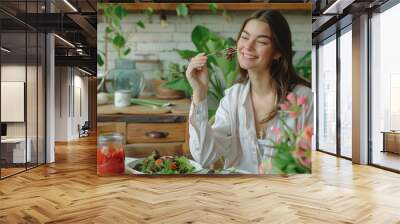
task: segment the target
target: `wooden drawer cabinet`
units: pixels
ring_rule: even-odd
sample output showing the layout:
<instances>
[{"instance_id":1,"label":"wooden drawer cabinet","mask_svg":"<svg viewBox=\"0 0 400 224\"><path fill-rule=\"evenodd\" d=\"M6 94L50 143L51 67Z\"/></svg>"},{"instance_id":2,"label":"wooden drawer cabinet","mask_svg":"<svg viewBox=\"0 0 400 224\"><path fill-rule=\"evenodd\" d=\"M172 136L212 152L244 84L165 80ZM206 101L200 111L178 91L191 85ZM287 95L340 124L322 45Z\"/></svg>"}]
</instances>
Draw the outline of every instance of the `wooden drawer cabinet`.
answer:
<instances>
[{"instance_id":1,"label":"wooden drawer cabinet","mask_svg":"<svg viewBox=\"0 0 400 224\"><path fill-rule=\"evenodd\" d=\"M190 100L184 100L172 101L177 105L167 112L164 107L158 112L153 110L149 111L149 107L137 106L131 106L120 111L110 105L98 107L98 134L110 132L119 132L124 135L126 156L131 157L145 157L151 154L154 150L158 150L163 155L185 155L189 154L188 139L188 126L187 122L190 104Z\"/></svg>"},{"instance_id":2,"label":"wooden drawer cabinet","mask_svg":"<svg viewBox=\"0 0 400 224\"><path fill-rule=\"evenodd\" d=\"M400 132L382 132L383 134L383 152L390 152L398 154L400 154Z\"/></svg>"},{"instance_id":3,"label":"wooden drawer cabinet","mask_svg":"<svg viewBox=\"0 0 400 224\"><path fill-rule=\"evenodd\" d=\"M125 147L125 155L128 157L133 157L137 158L146 157L150 155L154 150L157 150L164 155L181 155L185 154L183 147L184 143L182 142L175 142L171 143L145 143L127 144Z\"/></svg>"},{"instance_id":4,"label":"wooden drawer cabinet","mask_svg":"<svg viewBox=\"0 0 400 224\"><path fill-rule=\"evenodd\" d=\"M165 142L185 142L186 128L186 123L167 123L163 124L151 123L129 123L127 126L127 144L142 142L156 142L160 143Z\"/></svg>"}]
</instances>

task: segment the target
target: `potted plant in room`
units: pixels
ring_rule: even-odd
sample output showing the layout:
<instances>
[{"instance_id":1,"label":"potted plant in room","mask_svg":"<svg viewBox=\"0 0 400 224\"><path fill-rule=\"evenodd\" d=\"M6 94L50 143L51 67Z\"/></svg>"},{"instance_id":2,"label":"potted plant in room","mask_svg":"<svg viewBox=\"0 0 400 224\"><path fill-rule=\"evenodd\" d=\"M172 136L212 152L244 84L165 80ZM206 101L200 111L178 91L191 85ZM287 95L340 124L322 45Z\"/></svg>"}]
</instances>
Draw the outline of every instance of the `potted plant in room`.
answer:
<instances>
[{"instance_id":1,"label":"potted plant in room","mask_svg":"<svg viewBox=\"0 0 400 224\"><path fill-rule=\"evenodd\" d=\"M106 80L113 80L113 88L108 90L108 92L114 93L114 101L116 106L126 106L130 104L130 97L138 97L144 86L144 78L143 73L136 69L135 61L125 58L131 53L131 48L127 46L127 38L123 32L121 23L123 18L127 16L127 12L121 4L105 3L99 3L99 9L103 11L103 16L104 20L107 25L105 28L105 42L111 44L117 52L117 57L115 61L115 67L109 71L106 66L105 73L102 78L98 87L99 90ZM105 52L99 52L97 56L98 65L100 66L107 65L107 44ZM141 28L145 28L143 22L139 21L135 25Z\"/></svg>"},{"instance_id":2,"label":"potted plant in room","mask_svg":"<svg viewBox=\"0 0 400 224\"><path fill-rule=\"evenodd\" d=\"M188 97L192 95L192 89L187 79L185 73L187 67L183 65L181 66L176 63L170 63L167 70L158 82L156 89L156 97L162 99L177 99L185 97Z\"/></svg>"},{"instance_id":3,"label":"potted plant in room","mask_svg":"<svg viewBox=\"0 0 400 224\"><path fill-rule=\"evenodd\" d=\"M294 66L295 69L297 74L302 77L308 81L311 81L311 51L308 51Z\"/></svg>"},{"instance_id":4,"label":"potted plant in room","mask_svg":"<svg viewBox=\"0 0 400 224\"><path fill-rule=\"evenodd\" d=\"M231 58L215 53L218 52L222 52L227 49L236 47L236 41L232 38L225 38L220 36L201 25L197 25L192 31L191 36L192 41L196 48L196 50L176 50L179 55L184 59L189 60L193 57L202 52L208 55L207 65L210 79L209 85L210 84L208 92L210 96L216 102L209 107L209 117L211 118L215 113L220 100L223 98L225 89L231 87L237 79L238 73L236 66L236 56L234 53ZM184 80L186 76L180 78L179 85L173 85L173 83L167 83L166 87L174 89L186 89ZM177 79L174 83L178 83ZM187 93L192 94L188 90Z\"/></svg>"}]
</instances>

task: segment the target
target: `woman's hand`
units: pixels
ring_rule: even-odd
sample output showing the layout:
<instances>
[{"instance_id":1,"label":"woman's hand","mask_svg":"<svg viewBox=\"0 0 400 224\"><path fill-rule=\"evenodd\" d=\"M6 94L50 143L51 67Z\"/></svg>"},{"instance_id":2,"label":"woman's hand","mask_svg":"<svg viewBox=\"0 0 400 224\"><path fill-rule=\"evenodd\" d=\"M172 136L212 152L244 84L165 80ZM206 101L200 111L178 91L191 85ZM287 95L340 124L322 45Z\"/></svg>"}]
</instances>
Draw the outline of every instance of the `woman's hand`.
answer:
<instances>
[{"instance_id":1,"label":"woman's hand","mask_svg":"<svg viewBox=\"0 0 400 224\"><path fill-rule=\"evenodd\" d=\"M208 87L208 77L207 60L207 56L204 55L204 53L201 53L191 59L186 71L186 76L193 90L193 100L195 104L199 103L201 101L206 98Z\"/></svg>"}]
</instances>

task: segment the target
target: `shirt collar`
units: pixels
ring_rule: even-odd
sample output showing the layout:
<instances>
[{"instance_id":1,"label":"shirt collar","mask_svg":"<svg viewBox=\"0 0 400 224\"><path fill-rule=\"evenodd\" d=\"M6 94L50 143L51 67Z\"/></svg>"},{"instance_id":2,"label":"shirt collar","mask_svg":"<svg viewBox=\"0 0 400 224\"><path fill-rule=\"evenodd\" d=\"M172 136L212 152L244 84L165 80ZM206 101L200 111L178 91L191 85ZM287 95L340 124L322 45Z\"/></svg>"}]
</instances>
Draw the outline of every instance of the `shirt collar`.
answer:
<instances>
[{"instance_id":1,"label":"shirt collar","mask_svg":"<svg viewBox=\"0 0 400 224\"><path fill-rule=\"evenodd\" d=\"M244 87L243 91L241 95L241 104L243 105L245 104L247 99L249 95L250 89L250 82L251 81L247 80Z\"/></svg>"}]
</instances>

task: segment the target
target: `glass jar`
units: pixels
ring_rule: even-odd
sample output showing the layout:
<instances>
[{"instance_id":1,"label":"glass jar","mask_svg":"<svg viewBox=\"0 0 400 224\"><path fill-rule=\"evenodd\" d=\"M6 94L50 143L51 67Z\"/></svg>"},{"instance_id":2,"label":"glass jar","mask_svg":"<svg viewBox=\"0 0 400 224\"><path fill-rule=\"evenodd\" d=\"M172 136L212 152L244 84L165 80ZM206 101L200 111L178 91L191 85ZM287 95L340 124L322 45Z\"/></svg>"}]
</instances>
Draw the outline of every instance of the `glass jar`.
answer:
<instances>
[{"instance_id":1,"label":"glass jar","mask_svg":"<svg viewBox=\"0 0 400 224\"><path fill-rule=\"evenodd\" d=\"M125 59L117 59L115 62L115 69L110 70L109 74L114 80L114 91L130 91L131 97L135 98L139 96L142 91L144 87L144 77L143 73L136 68L136 64L133 60Z\"/></svg>"},{"instance_id":2,"label":"glass jar","mask_svg":"<svg viewBox=\"0 0 400 224\"><path fill-rule=\"evenodd\" d=\"M97 163L97 175L108 175L123 174L125 169L125 155L123 147L123 136L119 133L109 133L103 134L98 136Z\"/></svg>"}]
</instances>

